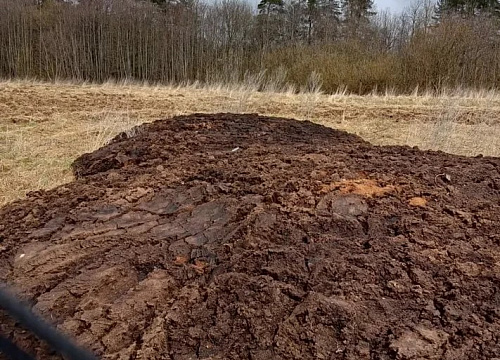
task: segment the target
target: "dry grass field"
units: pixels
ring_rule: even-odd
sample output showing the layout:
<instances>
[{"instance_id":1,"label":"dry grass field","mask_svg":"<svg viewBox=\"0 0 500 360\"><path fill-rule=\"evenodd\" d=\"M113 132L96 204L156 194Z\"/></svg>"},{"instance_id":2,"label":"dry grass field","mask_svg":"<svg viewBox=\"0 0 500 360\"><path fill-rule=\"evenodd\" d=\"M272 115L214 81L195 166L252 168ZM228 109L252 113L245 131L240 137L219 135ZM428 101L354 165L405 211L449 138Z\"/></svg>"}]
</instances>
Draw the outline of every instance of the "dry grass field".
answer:
<instances>
[{"instance_id":1,"label":"dry grass field","mask_svg":"<svg viewBox=\"0 0 500 360\"><path fill-rule=\"evenodd\" d=\"M407 145L470 156L479 155L500 156L500 95L493 92L474 92L458 91L441 95L420 94L411 96L377 95L363 97L344 94L324 95L318 91L298 94L291 92L258 92L253 85L231 86L155 86L127 83L118 84L110 83L101 85L61 83L54 84L25 81L2 81L0 87L0 205L22 197L29 191L50 188L72 180L70 165L79 154L95 150L115 135L138 124L175 115L199 112L244 112L311 120L318 123L352 132L375 144L384 145Z\"/></svg>"}]
</instances>

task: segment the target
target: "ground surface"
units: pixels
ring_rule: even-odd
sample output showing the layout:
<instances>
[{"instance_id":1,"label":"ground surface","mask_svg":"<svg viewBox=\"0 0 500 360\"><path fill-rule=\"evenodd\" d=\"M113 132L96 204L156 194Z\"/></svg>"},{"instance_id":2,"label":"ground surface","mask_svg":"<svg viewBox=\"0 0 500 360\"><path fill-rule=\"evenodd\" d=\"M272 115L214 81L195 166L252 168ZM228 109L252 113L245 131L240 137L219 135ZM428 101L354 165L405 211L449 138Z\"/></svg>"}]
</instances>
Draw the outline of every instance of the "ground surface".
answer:
<instances>
[{"instance_id":1,"label":"ground surface","mask_svg":"<svg viewBox=\"0 0 500 360\"><path fill-rule=\"evenodd\" d=\"M500 156L500 94L493 92L457 92L450 94L407 96L384 95L360 96L341 94L258 92L254 83L229 86L143 86L135 84L102 84L41 83L25 81L0 81L0 205L24 197L28 191L51 188L73 180L70 164L80 155L97 149L120 132L138 124L176 115L192 113L246 112L308 120L359 135L364 139L378 145L408 145L462 155L478 155Z\"/></svg>"},{"instance_id":2,"label":"ground surface","mask_svg":"<svg viewBox=\"0 0 500 360\"><path fill-rule=\"evenodd\" d=\"M148 124L119 137L102 149L79 158L73 166L78 180L52 190L32 193L26 199L12 203L0 209L0 279L8 281L44 315L104 359L500 359L500 159L462 157L401 147L374 147L358 137L307 122L242 115L196 115ZM50 358L44 347L0 314L0 331L42 358Z\"/></svg>"}]
</instances>

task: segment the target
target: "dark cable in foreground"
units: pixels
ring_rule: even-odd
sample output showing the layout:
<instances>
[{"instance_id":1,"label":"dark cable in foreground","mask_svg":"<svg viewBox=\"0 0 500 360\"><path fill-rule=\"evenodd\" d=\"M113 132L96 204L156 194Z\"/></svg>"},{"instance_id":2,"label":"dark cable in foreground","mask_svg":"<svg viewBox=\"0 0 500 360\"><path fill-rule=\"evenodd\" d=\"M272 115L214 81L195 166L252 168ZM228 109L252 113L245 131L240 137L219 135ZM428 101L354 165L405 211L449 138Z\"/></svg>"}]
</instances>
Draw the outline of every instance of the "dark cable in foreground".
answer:
<instances>
[{"instance_id":1,"label":"dark cable in foreground","mask_svg":"<svg viewBox=\"0 0 500 360\"><path fill-rule=\"evenodd\" d=\"M97 357L73 343L69 338L62 334L51 325L43 320L31 311L29 307L20 302L17 298L10 294L2 287L0 287L0 307L4 309L7 313L32 332L39 338L46 341L52 348L61 354L66 358L70 360L97 360ZM14 344L4 337L0 337L0 351L5 353L9 358L19 360L32 360L33 358L20 349Z\"/></svg>"},{"instance_id":2,"label":"dark cable in foreground","mask_svg":"<svg viewBox=\"0 0 500 360\"><path fill-rule=\"evenodd\" d=\"M0 336L0 353L2 353L6 355L9 359L14 360L36 360L18 347L16 345L6 338L2 336Z\"/></svg>"}]
</instances>

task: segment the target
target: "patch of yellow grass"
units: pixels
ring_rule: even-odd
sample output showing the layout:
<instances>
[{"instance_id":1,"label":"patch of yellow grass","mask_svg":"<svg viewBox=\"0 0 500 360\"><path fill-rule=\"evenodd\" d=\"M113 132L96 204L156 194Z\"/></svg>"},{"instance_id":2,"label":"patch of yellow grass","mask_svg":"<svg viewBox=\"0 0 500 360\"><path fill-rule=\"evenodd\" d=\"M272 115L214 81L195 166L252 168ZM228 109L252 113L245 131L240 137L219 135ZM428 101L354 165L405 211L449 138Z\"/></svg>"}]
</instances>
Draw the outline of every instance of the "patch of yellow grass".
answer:
<instances>
[{"instance_id":1,"label":"patch of yellow grass","mask_svg":"<svg viewBox=\"0 0 500 360\"><path fill-rule=\"evenodd\" d=\"M500 96L494 92L458 92L435 95L430 94L407 96L384 95L358 96L344 94L324 95L319 92L296 94L292 92L257 92L253 86L152 86L129 83L107 83L102 85L62 83L53 84L24 81L2 81L0 87L0 205L22 197L29 191L50 188L72 180L70 164L79 155L97 149L118 133L138 124L175 115L199 112L245 112L310 120L321 124L355 133L377 145L395 144L417 146L426 149L435 149L463 155L500 155Z\"/></svg>"}]
</instances>

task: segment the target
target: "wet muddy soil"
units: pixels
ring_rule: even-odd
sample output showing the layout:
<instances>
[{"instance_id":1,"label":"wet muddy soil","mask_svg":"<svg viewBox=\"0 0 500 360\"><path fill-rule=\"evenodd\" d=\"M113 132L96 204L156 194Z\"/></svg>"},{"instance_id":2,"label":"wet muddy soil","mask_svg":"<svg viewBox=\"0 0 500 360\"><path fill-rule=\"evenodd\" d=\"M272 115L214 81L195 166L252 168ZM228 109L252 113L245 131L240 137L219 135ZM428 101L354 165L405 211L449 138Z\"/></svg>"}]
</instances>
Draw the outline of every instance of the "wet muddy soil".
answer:
<instances>
[{"instance_id":1,"label":"wet muddy soil","mask_svg":"<svg viewBox=\"0 0 500 360\"><path fill-rule=\"evenodd\" d=\"M10 284L34 309L104 359L447 359L500 359L500 159L491 158L467 158L403 147L375 147L353 135L306 122L253 115L218 114L212 115L195 114L143 125L117 137L109 145L74 161L75 182L51 190L30 193L27 199L0 208L0 279ZM57 358L41 343L0 312L0 332L42 359Z\"/></svg>"}]
</instances>

